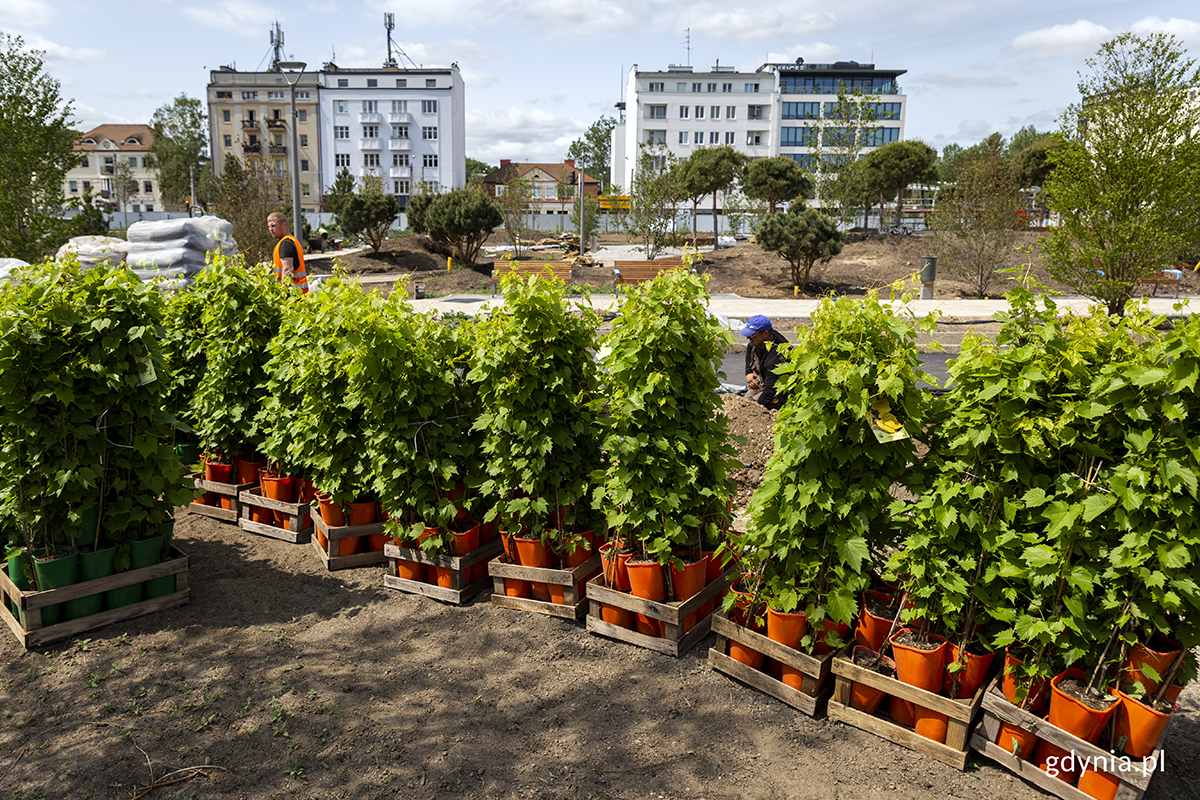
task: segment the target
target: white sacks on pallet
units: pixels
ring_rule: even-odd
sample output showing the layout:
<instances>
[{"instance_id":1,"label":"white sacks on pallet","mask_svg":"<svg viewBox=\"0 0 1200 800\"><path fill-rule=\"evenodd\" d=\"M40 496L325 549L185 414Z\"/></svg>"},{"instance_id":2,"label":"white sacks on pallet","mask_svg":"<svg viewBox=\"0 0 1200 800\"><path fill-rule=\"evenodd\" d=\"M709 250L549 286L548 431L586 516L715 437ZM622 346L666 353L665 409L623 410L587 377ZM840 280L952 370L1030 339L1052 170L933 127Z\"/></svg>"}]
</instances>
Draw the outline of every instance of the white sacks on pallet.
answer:
<instances>
[{"instance_id":1,"label":"white sacks on pallet","mask_svg":"<svg viewBox=\"0 0 1200 800\"><path fill-rule=\"evenodd\" d=\"M126 259L127 266L144 281L153 282L164 288L176 289L188 287L194 278L205 266L208 252L231 256L238 252L232 233L231 223L214 216L137 222L130 226L127 233L128 243Z\"/></svg>"},{"instance_id":2,"label":"white sacks on pallet","mask_svg":"<svg viewBox=\"0 0 1200 800\"><path fill-rule=\"evenodd\" d=\"M73 237L56 252L56 260L60 260L71 254L75 255L83 269L90 269L99 266L117 267L125 264L128 243L122 239L105 236L90 235Z\"/></svg>"},{"instance_id":3,"label":"white sacks on pallet","mask_svg":"<svg viewBox=\"0 0 1200 800\"><path fill-rule=\"evenodd\" d=\"M21 259L4 257L6 258L0 258L0 281L11 279L13 272L23 267L29 266L29 264Z\"/></svg>"}]
</instances>

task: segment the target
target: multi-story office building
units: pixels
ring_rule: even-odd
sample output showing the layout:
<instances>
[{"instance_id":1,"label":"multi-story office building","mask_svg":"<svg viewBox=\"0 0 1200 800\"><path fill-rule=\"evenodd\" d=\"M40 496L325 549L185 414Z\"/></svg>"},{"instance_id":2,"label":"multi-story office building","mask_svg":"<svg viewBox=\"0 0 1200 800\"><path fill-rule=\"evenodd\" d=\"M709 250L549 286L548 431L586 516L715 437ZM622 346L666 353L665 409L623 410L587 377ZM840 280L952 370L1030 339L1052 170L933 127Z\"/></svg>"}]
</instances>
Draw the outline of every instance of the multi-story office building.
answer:
<instances>
[{"instance_id":1,"label":"multi-story office building","mask_svg":"<svg viewBox=\"0 0 1200 800\"><path fill-rule=\"evenodd\" d=\"M717 66L706 72L697 72L690 66L670 66L666 71L641 72L635 63L628 77L624 120L613 129L612 180L626 191L631 187L639 150L643 143L662 143L680 160L701 147L728 145L753 158L787 155L807 167L811 157L836 141L844 142L847 129L852 127L837 110L839 89L851 94L860 89L870 116L866 141L859 142L863 153L888 142L903 139L905 99L895 81L906 70L884 70L855 62L808 64L801 61L783 64L764 64L753 72L738 72L734 68Z\"/></svg>"},{"instance_id":2,"label":"multi-story office building","mask_svg":"<svg viewBox=\"0 0 1200 800\"><path fill-rule=\"evenodd\" d=\"M65 199L81 198L92 190L94 203L109 211L151 212L163 209L156 176L149 165L149 148L153 138L153 130L147 125L104 124L84 133L73 148L79 156L79 163L67 173L64 179L63 192ZM115 180L119 174L127 175L132 181L125 189L133 188L132 192L119 191Z\"/></svg>"}]
</instances>

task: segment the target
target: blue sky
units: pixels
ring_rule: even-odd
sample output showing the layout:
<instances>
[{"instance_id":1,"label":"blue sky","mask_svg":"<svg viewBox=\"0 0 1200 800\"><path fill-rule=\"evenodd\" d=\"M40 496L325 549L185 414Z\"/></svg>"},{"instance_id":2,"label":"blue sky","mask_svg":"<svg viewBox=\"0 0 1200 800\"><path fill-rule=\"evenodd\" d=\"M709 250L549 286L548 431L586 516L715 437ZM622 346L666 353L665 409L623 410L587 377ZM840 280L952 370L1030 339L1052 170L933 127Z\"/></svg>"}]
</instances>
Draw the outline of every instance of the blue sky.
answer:
<instances>
[{"instance_id":1,"label":"blue sky","mask_svg":"<svg viewBox=\"0 0 1200 800\"><path fill-rule=\"evenodd\" d=\"M929 0L919 3L870 0L841 4L800 0L440 0L429 2L298 0L275 4L252 0L0 0L0 30L23 37L28 45L44 51L48 71L60 80L81 130L106 122L148 122L154 111L180 94L203 99L209 71L227 63L241 70L264 69L269 53L269 31L276 20L283 27L287 57L317 65L333 59L341 67L379 67L386 56L384 11L396 14L394 40L418 66L436 67L458 62L466 84L467 156L495 164L501 159L551 161L563 159L569 143L602 115L615 115L630 66L656 71L678 63L704 70L717 63L751 71L765 62L853 60L908 72L900 80L908 101L907 138L919 138L940 149L952 141L968 147L996 130L1006 136L1027 125L1052 130L1063 109L1077 98L1078 74L1100 43L1123 31L1175 33L1196 58L1200 53L1200 9L1183 1L1078 4L1053 0Z\"/></svg>"}]
</instances>

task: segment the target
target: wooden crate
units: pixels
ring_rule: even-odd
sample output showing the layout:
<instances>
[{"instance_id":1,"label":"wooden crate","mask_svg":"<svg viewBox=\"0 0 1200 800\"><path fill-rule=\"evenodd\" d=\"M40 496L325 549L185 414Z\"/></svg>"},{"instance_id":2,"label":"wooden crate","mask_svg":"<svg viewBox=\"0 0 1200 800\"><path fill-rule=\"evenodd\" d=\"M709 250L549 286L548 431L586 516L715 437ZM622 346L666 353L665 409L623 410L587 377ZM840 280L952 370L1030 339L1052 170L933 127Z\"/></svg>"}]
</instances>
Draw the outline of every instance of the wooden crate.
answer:
<instances>
[{"instance_id":1,"label":"wooden crate","mask_svg":"<svg viewBox=\"0 0 1200 800\"><path fill-rule=\"evenodd\" d=\"M486 577L467 584L467 577L472 566L492 558L502 551L502 542L498 539L483 545L463 556L436 555L431 557L418 548L401 548L390 542L386 544L383 552L386 558L384 581L386 587L424 596L452 604L463 604L491 584ZM397 560L413 561L425 564L429 567L442 567L451 569L451 587L447 588L428 583L400 578L397 573Z\"/></svg>"},{"instance_id":2,"label":"wooden crate","mask_svg":"<svg viewBox=\"0 0 1200 800\"><path fill-rule=\"evenodd\" d=\"M384 551L370 551L344 555L339 554L340 542L345 539L361 536L367 536L384 533L384 522L378 522L361 525L353 525L330 527L318 513L312 513L312 519L316 529L328 540L329 550L324 549L315 535L311 538L310 543L326 568L331 571L383 563L385 559Z\"/></svg>"},{"instance_id":3,"label":"wooden crate","mask_svg":"<svg viewBox=\"0 0 1200 800\"><path fill-rule=\"evenodd\" d=\"M1042 790L1065 800L1089 800L1089 796L1074 786L1041 770L1031 761L1019 758L995 743L1002 721L1026 729L1051 743L1074 753L1077 759L1090 759L1089 763L1098 763L1096 759L1103 759L1104 766L1111 766L1112 751L1080 739L1007 701L999 687L1000 679L999 674L991 683L983 697L983 716L970 741L971 748ZM1121 773L1113 769L1102 770L1120 777L1120 784L1114 800L1138 800L1143 797L1155 772L1162 764L1163 751L1157 748L1151 756L1156 770L1150 771L1149 762L1130 757L1133 770Z\"/></svg>"},{"instance_id":4,"label":"wooden crate","mask_svg":"<svg viewBox=\"0 0 1200 800\"><path fill-rule=\"evenodd\" d=\"M836 679L834 694L827 705L829 717L877 735L916 752L922 753L961 770L965 769L970 749L969 738L972 726L980 714L987 682L970 698L954 699L920 689L854 665L850 659L852 644L836 656L831 667ZM867 714L850 706L851 684L855 682L862 683L948 717L946 743L938 743L886 718Z\"/></svg>"},{"instance_id":5,"label":"wooden crate","mask_svg":"<svg viewBox=\"0 0 1200 800\"><path fill-rule=\"evenodd\" d=\"M239 518L240 510L240 502L239 497L242 492L256 485L255 483L239 484L228 484L208 481L203 478L201 473L193 473L187 477L193 478L196 489L214 493L230 498L231 507L227 509L220 506L210 506L195 500L188 505L188 511L215 518L223 521L237 523Z\"/></svg>"},{"instance_id":6,"label":"wooden crate","mask_svg":"<svg viewBox=\"0 0 1200 800\"><path fill-rule=\"evenodd\" d=\"M713 668L774 697L814 718L824 717L835 683L830 677L831 666L836 653L832 652L820 657L809 655L769 639L766 635L735 623L723 612L719 610L713 614L711 626L717 637L717 643L709 652L708 659ZM732 640L761 652L766 656L798 670L803 674L802 688L798 690L768 674L735 660L727 654L727 644Z\"/></svg>"},{"instance_id":7,"label":"wooden crate","mask_svg":"<svg viewBox=\"0 0 1200 800\"><path fill-rule=\"evenodd\" d=\"M509 563L506 556L501 556L489 562L488 571L494 582L491 603L496 606L534 612L567 619L581 619L587 612L586 593L586 582L601 572L601 555L596 551L589 559L572 568L555 569L527 567ZM506 596L504 578L558 585L563 587L564 605L547 601Z\"/></svg>"},{"instance_id":8,"label":"wooden crate","mask_svg":"<svg viewBox=\"0 0 1200 800\"><path fill-rule=\"evenodd\" d=\"M113 623L146 615L157 611L182 605L190 601L188 582L189 558L176 548L172 548L171 559L152 566L128 571L62 588L38 592L21 590L10 579L5 570L0 570L0 595L13 601L23 611L24 623L14 613L0 597L0 615L23 647L29 648L67 639L78 634L103 628ZM176 591L170 594L48 626L42 626L41 609L50 606L170 575L176 576Z\"/></svg>"},{"instance_id":9,"label":"wooden crate","mask_svg":"<svg viewBox=\"0 0 1200 800\"><path fill-rule=\"evenodd\" d=\"M253 487L239 493L238 498L240 502L240 516L236 523L241 529L292 543L307 543L312 539L314 513L310 503L288 503L264 497L260 487ZM251 507L257 507L279 512L288 516L288 528L282 528L272 524L257 522L251 519ZM301 522L307 514L310 518L308 527L300 529Z\"/></svg>"},{"instance_id":10,"label":"wooden crate","mask_svg":"<svg viewBox=\"0 0 1200 800\"><path fill-rule=\"evenodd\" d=\"M682 625L686 615L695 612L708 601L713 600L737 578L737 568L730 568L721 577L714 580L688 600L663 603L643 599L608 587L602 574L588 581L586 591L589 607L586 628L589 632L622 641L676 657L686 652L710 632L712 614L701 618L698 614L694 627L685 633ZM610 605L665 622L665 637L652 636L605 622L601 617L601 604Z\"/></svg>"}]
</instances>

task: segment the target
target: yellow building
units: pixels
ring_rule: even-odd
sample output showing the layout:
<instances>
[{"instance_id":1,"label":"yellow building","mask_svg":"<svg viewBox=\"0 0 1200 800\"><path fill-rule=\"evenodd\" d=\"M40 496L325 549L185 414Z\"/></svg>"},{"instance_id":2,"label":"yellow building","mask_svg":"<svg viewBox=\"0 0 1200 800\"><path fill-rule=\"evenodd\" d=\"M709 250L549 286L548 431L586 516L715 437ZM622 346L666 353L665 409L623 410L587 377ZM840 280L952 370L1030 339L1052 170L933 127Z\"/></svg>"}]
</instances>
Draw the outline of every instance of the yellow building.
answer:
<instances>
[{"instance_id":1,"label":"yellow building","mask_svg":"<svg viewBox=\"0 0 1200 800\"><path fill-rule=\"evenodd\" d=\"M82 198L89 190L93 192L93 204L107 211L155 212L164 208L159 191L157 177L149 166L149 150L153 137L153 130L146 125L103 124L85 133L74 147L80 158L78 165L69 171L64 179L63 194L66 199ZM118 174L126 171L137 187L130 193L119 191L115 180Z\"/></svg>"}]
</instances>

